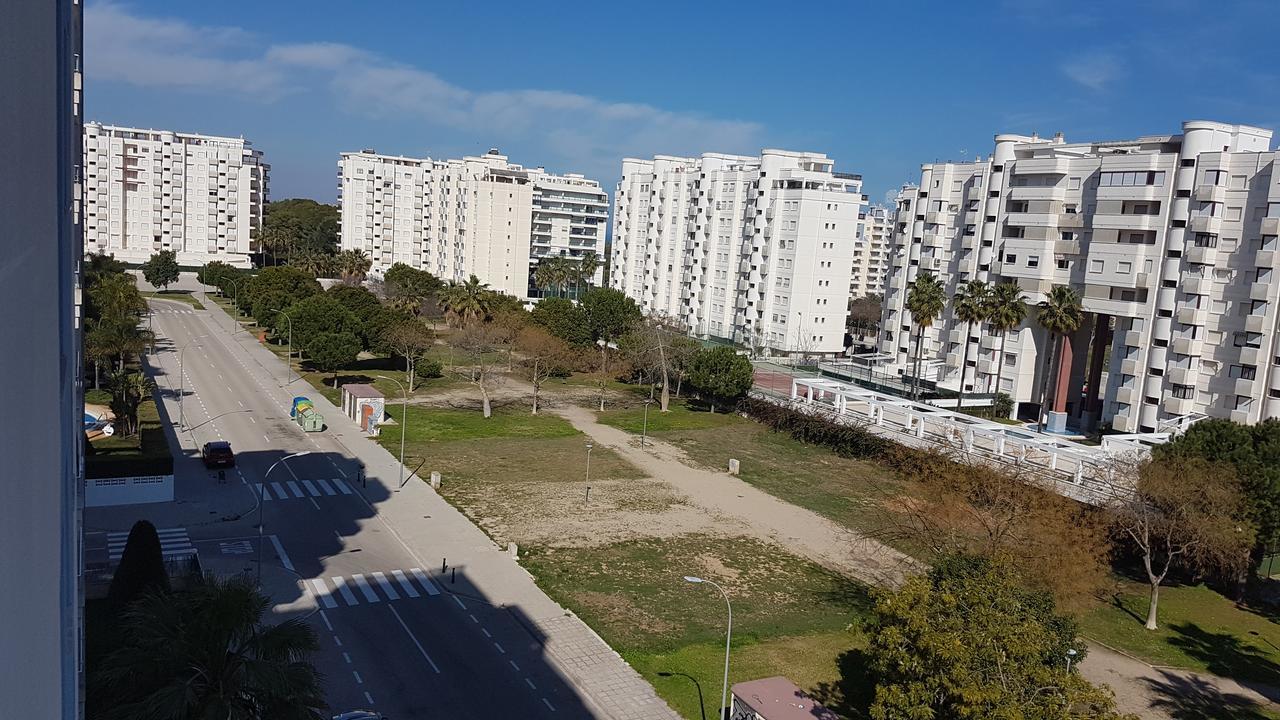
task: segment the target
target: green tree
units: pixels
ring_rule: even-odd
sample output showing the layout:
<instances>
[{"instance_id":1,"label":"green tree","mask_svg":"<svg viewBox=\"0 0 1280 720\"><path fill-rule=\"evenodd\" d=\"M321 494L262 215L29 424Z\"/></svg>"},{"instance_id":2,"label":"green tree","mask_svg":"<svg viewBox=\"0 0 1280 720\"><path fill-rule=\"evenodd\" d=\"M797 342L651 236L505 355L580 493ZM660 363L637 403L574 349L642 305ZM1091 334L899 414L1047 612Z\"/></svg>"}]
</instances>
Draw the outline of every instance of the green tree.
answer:
<instances>
[{"instance_id":1,"label":"green tree","mask_svg":"<svg viewBox=\"0 0 1280 720\"><path fill-rule=\"evenodd\" d=\"M323 256L332 255L336 252L338 242L339 214L338 206L320 203L309 199L287 199L268 203L265 208L264 230L286 227L294 229L290 243L280 249L285 251L298 252L308 252Z\"/></svg>"},{"instance_id":2,"label":"green tree","mask_svg":"<svg viewBox=\"0 0 1280 720\"><path fill-rule=\"evenodd\" d=\"M248 308L260 325L271 326L274 316L271 309L280 309L311 296L322 292L322 288L312 275L298 268L289 266L266 267L239 288L240 304Z\"/></svg>"},{"instance_id":3,"label":"green tree","mask_svg":"<svg viewBox=\"0 0 1280 720\"><path fill-rule=\"evenodd\" d=\"M530 313L532 322L542 326L555 336L574 346L590 345L593 338L584 312L580 306L567 299L546 297L539 300Z\"/></svg>"},{"instance_id":4,"label":"green tree","mask_svg":"<svg viewBox=\"0 0 1280 720\"><path fill-rule=\"evenodd\" d=\"M146 520L138 520L132 526L119 562L112 577L108 592L108 602L118 612L147 592L169 590L169 580L164 562L162 547L155 525Z\"/></svg>"},{"instance_id":5,"label":"green tree","mask_svg":"<svg viewBox=\"0 0 1280 720\"><path fill-rule=\"evenodd\" d=\"M332 266L338 273L341 280L346 283L357 283L362 282L372 265L370 258L361 249L349 249L339 252L334 256Z\"/></svg>"},{"instance_id":6,"label":"green tree","mask_svg":"<svg viewBox=\"0 0 1280 720\"><path fill-rule=\"evenodd\" d=\"M1056 373L1055 369L1060 363L1059 343L1067 341L1065 336L1077 331L1083 319L1083 310L1079 293L1067 285L1056 285L1051 288L1045 301L1039 302L1037 320L1049 333L1048 354L1045 360L1041 388L1040 432L1043 432L1046 418L1051 406L1051 401L1057 399L1050 397L1051 379ZM1056 396L1056 383L1051 383Z\"/></svg>"},{"instance_id":7,"label":"green tree","mask_svg":"<svg viewBox=\"0 0 1280 720\"><path fill-rule=\"evenodd\" d=\"M521 367L524 377L528 379L533 389L531 414L537 415L539 408L540 391L546 381L553 377L567 373L567 369L571 362L573 350L566 342L550 333L543 327L535 324L522 327L514 343L521 349Z\"/></svg>"},{"instance_id":8,"label":"green tree","mask_svg":"<svg viewBox=\"0 0 1280 720\"><path fill-rule=\"evenodd\" d=\"M131 437L137 434L139 428L138 419L139 407L144 400L149 399L155 386L152 380L141 373L118 371L111 375L109 382L112 395L110 407L116 419L116 428L121 436Z\"/></svg>"},{"instance_id":9,"label":"green tree","mask_svg":"<svg viewBox=\"0 0 1280 720\"><path fill-rule=\"evenodd\" d=\"M906 307L916 328L916 337L913 367L913 398L919 399L920 366L923 346L923 334L925 329L931 326L945 306L945 291L943 286L931 272L921 270L909 288L906 301Z\"/></svg>"},{"instance_id":10,"label":"green tree","mask_svg":"<svg viewBox=\"0 0 1280 720\"><path fill-rule=\"evenodd\" d=\"M925 576L912 577L898 590L877 591L876 619L868 652L871 675L877 682L870 716L876 720L897 720L903 718L969 720L1119 720L1110 691L1091 685L1078 674L1075 664L1067 670L1067 653L1072 650L1078 662L1088 651L1073 619L1056 613L1052 598L1046 593L1026 590L1006 562L954 555L937 563Z\"/></svg>"},{"instance_id":11,"label":"green tree","mask_svg":"<svg viewBox=\"0 0 1280 720\"><path fill-rule=\"evenodd\" d=\"M306 352L317 337L329 333L350 334L358 338L361 327L358 318L333 296L326 293L311 296L288 307L285 312L289 319L279 318L273 328L276 334L280 335L292 328L292 340L294 348Z\"/></svg>"},{"instance_id":12,"label":"green tree","mask_svg":"<svg viewBox=\"0 0 1280 720\"><path fill-rule=\"evenodd\" d=\"M121 261L115 260L113 256L105 253L90 253L84 257L81 267L82 284L84 288L92 287L103 277L113 275L124 275L127 270L127 265Z\"/></svg>"},{"instance_id":13,"label":"green tree","mask_svg":"<svg viewBox=\"0 0 1280 720\"><path fill-rule=\"evenodd\" d=\"M176 251L168 250L163 250L154 254L140 266L144 278L149 284L162 290L166 289L171 284L178 281L180 274L180 269L176 259Z\"/></svg>"},{"instance_id":14,"label":"green tree","mask_svg":"<svg viewBox=\"0 0 1280 720\"><path fill-rule=\"evenodd\" d=\"M1258 528L1259 550L1276 542L1280 537L1280 420L1268 419L1249 427L1224 419L1206 419L1195 423L1168 443L1152 448L1155 459L1200 458L1214 465L1230 467L1240 482L1248 503L1250 521Z\"/></svg>"},{"instance_id":15,"label":"green tree","mask_svg":"<svg viewBox=\"0 0 1280 720\"><path fill-rule=\"evenodd\" d=\"M1000 333L1001 338L999 355L996 359L996 382L994 390L997 395L1003 392L1002 386L1003 370L1005 363L1005 348L1009 332L1017 329L1023 322L1027 309L1020 287L1015 282L1005 282L994 286L989 296L989 306L987 310L987 321L995 332Z\"/></svg>"},{"instance_id":16,"label":"green tree","mask_svg":"<svg viewBox=\"0 0 1280 720\"><path fill-rule=\"evenodd\" d=\"M260 241L263 258L262 264L266 265L265 257L269 252L272 265L278 265L280 254L290 256L301 240L302 231L296 219L287 217L278 219L268 216L268 220L260 235Z\"/></svg>"},{"instance_id":17,"label":"green tree","mask_svg":"<svg viewBox=\"0 0 1280 720\"><path fill-rule=\"evenodd\" d=\"M452 325L463 325L473 321L483 320L488 317L494 293L486 283L482 283L476 275L471 274L466 282L452 283L441 292L441 299L446 315Z\"/></svg>"},{"instance_id":18,"label":"green tree","mask_svg":"<svg viewBox=\"0 0 1280 720\"><path fill-rule=\"evenodd\" d=\"M215 719L220 720L319 720L325 706L320 676L309 660L319 646L314 632L303 619L264 622L272 602L243 577L224 579L209 575L179 592L154 592L137 599L121 617L121 646L110 652L89 679L95 697L106 698L112 706L93 713L107 720L146 718L157 720Z\"/></svg>"},{"instance_id":19,"label":"green tree","mask_svg":"<svg viewBox=\"0 0 1280 720\"><path fill-rule=\"evenodd\" d=\"M291 255L288 261L289 266L304 272L312 278L325 277L331 274L333 268L334 256L310 250L305 249Z\"/></svg>"},{"instance_id":20,"label":"green tree","mask_svg":"<svg viewBox=\"0 0 1280 720\"><path fill-rule=\"evenodd\" d=\"M337 371L355 362L361 347L360 339L352 332L323 332L311 339L308 354L311 365L318 371L332 373L333 385L337 388Z\"/></svg>"},{"instance_id":21,"label":"green tree","mask_svg":"<svg viewBox=\"0 0 1280 720\"><path fill-rule=\"evenodd\" d=\"M714 413L717 404L728 405L735 403L747 394L753 382L753 367L749 359L738 354L733 348L724 345L699 351L693 358L689 372L689 382L698 393L709 402L710 411Z\"/></svg>"},{"instance_id":22,"label":"green tree","mask_svg":"<svg viewBox=\"0 0 1280 720\"><path fill-rule=\"evenodd\" d=\"M442 284L440 280L427 271L417 269L402 263L394 263L383 275L383 286L388 304L417 316L424 314L424 309L427 302L441 290Z\"/></svg>"},{"instance_id":23,"label":"green tree","mask_svg":"<svg viewBox=\"0 0 1280 720\"><path fill-rule=\"evenodd\" d=\"M197 273L197 281L203 285L218 288L220 293L227 294L222 290L227 277L236 277L243 271L223 261L211 261L202 266Z\"/></svg>"},{"instance_id":24,"label":"green tree","mask_svg":"<svg viewBox=\"0 0 1280 720\"><path fill-rule=\"evenodd\" d=\"M325 295L335 300L356 318L359 336L365 349L371 349L378 345L380 333L385 330L385 325L380 321L380 317L387 309L372 292L363 286L351 285L337 285L327 291Z\"/></svg>"},{"instance_id":25,"label":"green tree","mask_svg":"<svg viewBox=\"0 0 1280 720\"><path fill-rule=\"evenodd\" d=\"M958 411L962 408L965 389L965 377L967 372L969 352L971 344L970 339L974 324L984 322L987 318L990 289L986 282L979 280L971 280L959 289L953 298L953 314L957 320L966 324L964 342L964 347L960 378L959 393L956 407Z\"/></svg>"},{"instance_id":26,"label":"green tree","mask_svg":"<svg viewBox=\"0 0 1280 720\"><path fill-rule=\"evenodd\" d=\"M1149 581L1150 599L1145 627L1150 631L1158 629L1158 603L1161 584L1175 563L1201 573L1238 573L1247 564L1249 552L1256 538L1255 528L1247 519L1249 508L1236 478L1232 477L1229 467L1210 463L1202 459L1175 456L1127 467L1120 475L1134 492L1121 494L1111 508L1118 534L1127 539L1141 557Z\"/></svg>"},{"instance_id":27,"label":"green tree","mask_svg":"<svg viewBox=\"0 0 1280 720\"><path fill-rule=\"evenodd\" d=\"M610 288L593 288L582 295L580 304L593 340L615 341L641 321L642 314L635 302L620 291Z\"/></svg>"},{"instance_id":28,"label":"green tree","mask_svg":"<svg viewBox=\"0 0 1280 720\"><path fill-rule=\"evenodd\" d=\"M435 334L421 320L414 318L405 318L400 322L388 328L384 336L384 343L394 353L405 360L406 383L408 392L412 393L415 387L416 370L419 362L426 359L435 342Z\"/></svg>"},{"instance_id":29,"label":"green tree","mask_svg":"<svg viewBox=\"0 0 1280 720\"><path fill-rule=\"evenodd\" d=\"M589 289L591 281L594 277L595 273L600 267L600 257L593 251L587 251L579 258L577 267L579 282L585 281ZM577 294L581 297L581 289Z\"/></svg>"}]
</instances>

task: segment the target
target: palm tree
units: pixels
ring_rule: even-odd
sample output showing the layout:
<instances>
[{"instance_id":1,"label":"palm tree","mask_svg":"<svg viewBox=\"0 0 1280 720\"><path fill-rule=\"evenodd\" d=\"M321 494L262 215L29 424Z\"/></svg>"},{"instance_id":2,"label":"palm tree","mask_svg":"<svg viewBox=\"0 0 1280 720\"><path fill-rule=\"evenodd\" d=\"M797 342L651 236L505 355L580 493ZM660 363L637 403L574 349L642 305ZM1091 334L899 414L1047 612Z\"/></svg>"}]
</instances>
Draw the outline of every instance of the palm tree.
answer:
<instances>
[{"instance_id":1,"label":"palm tree","mask_svg":"<svg viewBox=\"0 0 1280 720\"><path fill-rule=\"evenodd\" d=\"M343 282L361 282L371 267L371 261L361 249L349 249L337 253L333 260L333 266L338 272Z\"/></svg>"},{"instance_id":2,"label":"palm tree","mask_svg":"<svg viewBox=\"0 0 1280 720\"><path fill-rule=\"evenodd\" d=\"M304 251L289 256L288 264L310 274L315 277L319 277L327 273L332 263L332 257L309 250Z\"/></svg>"},{"instance_id":3,"label":"palm tree","mask_svg":"<svg viewBox=\"0 0 1280 720\"><path fill-rule=\"evenodd\" d=\"M472 274L466 282L450 284L442 293L441 299L447 316L454 322L461 324L474 320L482 320L488 316L494 292L489 287L487 283L481 283L478 277Z\"/></svg>"},{"instance_id":4,"label":"palm tree","mask_svg":"<svg viewBox=\"0 0 1280 720\"><path fill-rule=\"evenodd\" d=\"M112 396L110 406L120 428L120 434L124 437L131 437L138 432L138 410L141 403L150 396L155 387L154 381L140 372L117 371L108 378Z\"/></svg>"},{"instance_id":5,"label":"palm tree","mask_svg":"<svg viewBox=\"0 0 1280 720\"><path fill-rule=\"evenodd\" d=\"M599 256L593 251L588 251L581 256L578 264L578 268L581 278L587 281L588 289L595 272L599 269L600 263Z\"/></svg>"},{"instance_id":6,"label":"palm tree","mask_svg":"<svg viewBox=\"0 0 1280 720\"><path fill-rule=\"evenodd\" d=\"M538 263L535 269L535 285L545 292L549 292L556 285L554 258L542 258Z\"/></svg>"},{"instance_id":7,"label":"palm tree","mask_svg":"<svg viewBox=\"0 0 1280 720\"><path fill-rule=\"evenodd\" d=\"M945 291L943 286L931 272L921 271L910 287L907 295L906 306L916 327L916 341L913 376L913 398L919 400L919 379L924 329L931 326L934 320L942 311L945 305Z\"/></svg>"},{"instance_id":8,"label":"palm tree","mask_svg":"<svg viewBox=\"0 0 1280 720\"><path fill-rule=\"evenodd\" d=\"M1000 352L996 362L997 370L995 392L997 397L1001 391L1002 376L1004 364L1005 349L1008 333L1021 325L1026 314L1025 298L1021 292L1021 288L1014 282L1006 282L994 286L989 295L989 305L987 311L987 320L994 331L1001 334Z\"/></svg>"},{"instance_id":9,"label":"palm tree","mask_svg":"<svg viewBox=\"0 0 1280 720\"><path fill-rule=\"evenodd\" d=\"M1058 360L1058 344L1067 335L1076 331L1083 321L1083 310L1079 293L1067 285L1055 285L1050 291L1046 299L1038 304L1037 321L1050 333L1050 337L1041 388L1040 432L1044 431L1045 420L1049 407L1049 379L1054 373L1053 369ZM1057 383L1054 383L1055 395Z\"/></svg>"},{"instance_id":10,"label":"palm tree","mask_svg":"<svg viewBox=\"0 0 1280 720\"><path fill-rule=\"evenodd\" d=\"M984 322L987 318L990 287L983 280L971 280L961 287L952 300L953 313L956 319L966 324L963 357L961 368L959 392L956 408L959 412L962 407L970 344L970 337L974 324Z\"/></svg>"},{"instance_id":11,"label":"palm tree","mask_svg":"<svg viewBox=\"0 0 1280 720\"><path fill-rule=\"evenodd\" d=\"M306 622L298 618L267 624L262 621L272 605L245 577L222 579L210 575L196 579L183 592L151 592L131 604L121 617L121 645L102 660L101 669L91 680L91 687L112 706L102 715L110 720L118 718L257 720L265 718L288 720L318 720L325 705L320 675L308 660L318 647L316 634Z\"/></svg>"}]
</instances>

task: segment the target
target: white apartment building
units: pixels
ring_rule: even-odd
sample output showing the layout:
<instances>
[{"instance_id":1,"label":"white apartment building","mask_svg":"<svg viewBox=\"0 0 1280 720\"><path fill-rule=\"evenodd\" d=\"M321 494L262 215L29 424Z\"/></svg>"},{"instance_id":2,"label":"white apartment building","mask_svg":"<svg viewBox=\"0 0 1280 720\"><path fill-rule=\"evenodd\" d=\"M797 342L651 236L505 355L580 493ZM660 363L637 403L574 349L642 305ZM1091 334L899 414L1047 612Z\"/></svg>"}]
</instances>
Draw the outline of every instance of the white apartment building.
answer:
<instances>
[{"instance_id":1,"label":"white apartment building","mask_svg":"<svg viewBox=\"0 0 1280 720\"><path fill-rule=\"evenodd\" d=\"M771 353L837 354L843 351L855 242L864 200L860 176L833 172L833 161L822 154L765 149L758 158L710 153L694 158L657 155L652 160L625 159L615 197L610 285L637 301L644 312L669 316L685 325L695 336L727 339Z\"/></svg>"},{"instance_id":2,"label":"white apartment building","mask_svg":"<svg viewBox=\"0 0 1280 720\"><path fill-rule=\"evenodd\" d=\"M372 273L379 274L398 262L428 271L447 281L464 281L472 273L498 291L521 298L539 296L530 281L539 260L551 257L579 258L592 251L601 258L591 282L601 284L608 200L599 183L577 174L553 175L540 168L525 169L494 149L481 156L448 161L383 155L368 151L342 153L339 160L340 247L363 250L372 260Z\"/></svg>"},{"instance_id":3,"label":"white apartment building","mask_svg":"<svg viewBox=\"0 0 1280 720\"><path fill-rule=\"evenodd\" d=\"M920 186L900 194L892 268L882 324L881 352L893 354L899 367L908 372L914 329L904 305L908 286L922 268L937 274L951 293L968 279L1018 283L1031 307L1024 327L1011 334L1003 357L999 357L1000 338L987 327L965 328L952 317L950 306L925 335L924 356L938 365L943 387L958 387L964 342L973 343L965 387L992 392L999 365L1003 365L1000 388L1020 403L1037 404L1047 336L1035 323L1035 306L1055 284L1070 285L1080 293L1086 320L1063 346L1052 412L1085 429L1103 424L1124 432L1162 431L1208 415L1249 423L1280 416L1280 348L1275 341L1280 309L1280 279L1276 274L1280 229L1280 175L1269 129L1194 120L1183 124L1181 133L1118 141L1069 143L1062 137L997 135L993 156L976 162L924 164Z\"/></svg>"},{"instance_id":4,"label":"white apartment building","mask_svg":"<svg viewBox=\"0 0 1280 720\"><path fill-rule=\"evenodd\" d=\"M0 77L0 96L7 99L0 113L0 188L0 247L5 281L0 284L0 332L11 349L0 355L0 371L10 378L4 394L14 410L0 420L0 453L5 481L0 486L0 574L13 580L0 597L0 706L3 717L72 720L83 717L83 580L82 567L83 409L78 274L83 247L78 202L81 153L82 65L81 3L75 0L0 3L0 52L5 62Z\"/></svg>"},{"instance_id":5,"label":"white apartment building","mask_svg":"<svg viewBox=\"0 0 1280 720\"><path fill-rule=\"evenodd\" d=\"M884 281L889 269L890 249L895 219L895 209L878 206L868 206L860 218L854 244L850 294L854 298L870 295L883 295L885 286Z\"/></svg>"},{"instance_id":6,"label":"white apartment building","mask_svg":"<svg viewBox=\"0 0 1280 720\"><path fill-rule=\"evenodd\" d=\"M247 268L251 266L251 255L258 253L257 234L262 225L269 168L261 154L242 138L219 137L162 130L149 130L89 123L84 125L85 253L107 253L124 262L143 263L160 250L174 250L181 266L199 266L213 260Z\"/></svg>"}]
</instances>

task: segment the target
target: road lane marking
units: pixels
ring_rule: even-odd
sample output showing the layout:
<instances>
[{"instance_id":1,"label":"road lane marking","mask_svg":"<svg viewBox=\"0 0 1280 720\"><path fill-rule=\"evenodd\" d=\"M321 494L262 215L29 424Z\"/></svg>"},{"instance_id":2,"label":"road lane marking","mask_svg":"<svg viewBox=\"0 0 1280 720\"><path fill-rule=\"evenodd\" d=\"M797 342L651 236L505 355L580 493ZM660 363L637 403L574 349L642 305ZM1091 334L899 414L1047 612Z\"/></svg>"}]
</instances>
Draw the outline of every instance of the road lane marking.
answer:
<instances>
[{"instance_id":1,"label":"road lane marking","mask_svg":"<svg viewBox=\"0 0 1280 720\"><path fill-rule=\"evenodd\" d=\"M496 649L501 653L499 654L506 654L505 651L501 645L496 642L492 643Z\"/></svg>"},{"instance_id":2,"label":"road lane marking","mask_svg":"<svg viewBox=\"0 0 1280 720\"><path fill-rule=\"evenodd\" d=\"M333 635L333 637L332 638L336 646L340 647L344 646L340 639L337 635Z\"/></svg>"},{"instance_id":3,"label":"road lane marking","mask_svg":"<svg viewBox=\"0 0 1280 720\"><path fill-rule=\"evenodd\" d=\"M286 481L286 485L296 498L300 498L305 497L301 489L296 482L292 481Z\"/></svg>"},{"instance_id":4,"label":"road lane marking","mask_svg":"<svg viewBox=\"0 0 1280 720\"><path fill-rule=\"evenodd\" d=\"M404 573L400 570L393 570L392 574L396 579L406 593L412 598L418 598L420 595L408 580Z\"/></svg>"},{"instance_id":5,"label":"road lane marking","mask_svg":"<svg viewBox=\"0 0 1280 720\"><path fill-rule=\"evenodd\" d=\"M434 585L422 570L418 568L412 568L409 572L415 577L428 593L429 595L434 596L439 594L439 590Z\"/></svg>"},{"instance_id":6,"label":"road lane marking","mask_svg":"<svg viewBox=\"0 0 1280 720\"><path fill-rule=\"evenodd\" d=\"M333 629L331 624L323 610L320 610L319 613L327 628L331 633Z\"/></svg>"},{"instance_id":7,"label":"road lane marking","mask_svg":"<svg viewBox=\"0 0 1280 720\"><path fill-rule=\"evenodd\" d=\"M359 673L354 670L353 669L352 673L357 684L363 685L363 681Z\"/></svg>"},{"instance_id":8,"label":"road lane marking","mask_svg":"<svg viewBox=\"0 0 1280 720\"><path fill-rule=\"evenodd\" d=\"M365 690L364 695L369 705L372 706L375 704L369 692Z\"/></svg>"},{"instance_id":9,"label":"road lane marking","mask_svg":"<svg viewBox=\"0 0 1280 720\"><path fill-rule=\"evenodd\" d=\"M261 500L266 501L272 500L272 497L264 485L259 483L255 483L254 486L259 495Z\"/></svg>"},{"instance_id":10,"label":"road lane marking","mask_svg":"<svg viewBox=\"0 0 1280 720\"><path fill-rule=\"evenodd\" d=\"M525 678L525 681L528 686L532 689L536 691L537 690L536 686L529 678Z\"/></svg>"},{"instance_id":11,"label":"road lane marking","mask_svg":"<svg viewBox=\"0 0 1280 720\"><path fill-rule=\"evenodd\" d=\"M437 674L440 674L440 670L411 631L407 625L393 606L388 606L402 627L417 647L421 653Z\"/></svg>"},{"instance_id":12,"label":"road lane marking","mask_svg":"<svg viewBox=\"0 0 1280 720\"><path fill-rule=\"evenodd\" d=\"M362 574L353 574L352 579L356 584L369 602L372 603L380 602L381 598L375 593Z\"/></svg>"},{"instance_id":13,"label":"road lane marking","mask_svg":"<svg viewBox=\"0 0 1280 720\"><path fill-rule=\"evenodd\" d=\"M372 576L377 583L381 586L384 592L388 596L390 600L399 600L400 596L387 578L385 574L381 572L373 572Z\"/></svg>"},{"instance_id":14,"label":"road lane marking","mask_svg":"<svg viewBox=\"0 0 1280 720\"><path fill-rule=\"evenodd\" d=\"M359 603L347 585L345 578L339 576L330 578L331 581L342 596L349 606L353 606Z\"/></svg>"},{"instance_id":15,"label":"road lane marking","mask_svg":"<svg viewBox=\"0 0 1280 720\"><path fill-rule=\"evenodd\" d=\"M313 498L309 497L305 498L310 502L316 510L320 510L320 507Z\"/></svg>"},{"instance_id":16,"label":"road lane marking","mask_svg":"<svg viewBox=\"0 0 1280 720\"><path fill-rule=\"evenodd\" d=\"M336 494L333 488L323 479L316 478L315 481L318 486L324 491L325 495L331 496Z\"/></svg>"},{"instance_id":17,"label":"road lane marking","mask_svg":"<svg viewBox=\"0 0 1280 720\"><path fill-rule=\"evenodd\" d=\"M517 671L521 671L519 667L514 660L509 660L510 665Z\"/></svg>"},{"instance_id":18,"label":"road lane marking","mask_svg":"<svg viewBox=\"0 0 1280 720\"><path fill-rule=\"evenodd\" d=\"M474 622L472 623L477 623L478 625L478 620L473 614L469 614L470 619Z\"/></svg>"},{"instance_id":19,"label":"road lane marking","mask_svg":"<svg viewBox=\"0 0 1280 720\"><path fill-rule=\"evenodd\" d=\"M353 492L342 479L333 478L331 481L340 492L345 495L349 495Z\"/></svg>"},{"instance_id":20,"label":"road lane marking","mask_svg":"<svg viewBox=\"0 0 1280 720\"><path fill-rule=\"evenodd\" d=\"M303 479L301 482L311 496L318 496L319 492L313 484L308 480Z\"/></svg>"},{"instance_id":21,"label":"road lane marking","mask_svg":"<svg viewBox=\"0 0 1280 720\"><path fill-rule=\"evenodd\" d=\"M351 664L351 660L349 654L345 652L342 653L344 659L346 663Z\"/></svg>"},{"instance_id":22,"label":"road lane marking","mask_svg":"<svg viewBox=\"0 0 1280 720\"><path fill-rule=\"evenodd\" d=\"M312 578L309 581L313 588L317 597L327 609L337 608L337 602L331 596L328 589L321 578Z\"/></svg>"},{"instance_id":23,"label":"road lane marking","mask_svg":"<svg viewBox=\"0 0 1280 720\"><path fill-rule=\"evenodd\" d=\"M263 437L265 442L270 443L270 438L264 433Z\"/></svg>"},{"instance_id":24,"label":"road lane marking","mask_svg":"<svg viewBox=\"0 0 1280 720\"><path fill-rule=\"evenodd\" d=\"M278 538L276 535L273 534L268 536L273 545L282 564L285 568L291 572L296 572L294 567Z\"/></svg>"},{"instance_id":25,"label":"road lane marking","mask_svg":"<svg viewBox=\"0 0 1280 720\"><path fill-rule=\"evenodd\" d=\"M461 608L465 610L466 608L465 604L455 595L452 596L455 601L460 607Z\"/></svg>"},{"instance_id":26,"label":"road lane marking","mask_svg":"<svg viewBox=\"0 0 1280 720\"><path fill-rule=\"evenodd\" d=\"M278 482L270 482L272 488L281 500L288 499L288 494L285 490L283 486Z\"/></svg>"},{"instance_id":27,"label":"road lane marking","mask_svg":"<svg viewBox=\"0 0 1280 720\"><path fill-rule=\"evenodd\" d=\"M256 424L256 421L250 414L249 418L251 422L251 423Z\"/></svg>"}]
</instances>

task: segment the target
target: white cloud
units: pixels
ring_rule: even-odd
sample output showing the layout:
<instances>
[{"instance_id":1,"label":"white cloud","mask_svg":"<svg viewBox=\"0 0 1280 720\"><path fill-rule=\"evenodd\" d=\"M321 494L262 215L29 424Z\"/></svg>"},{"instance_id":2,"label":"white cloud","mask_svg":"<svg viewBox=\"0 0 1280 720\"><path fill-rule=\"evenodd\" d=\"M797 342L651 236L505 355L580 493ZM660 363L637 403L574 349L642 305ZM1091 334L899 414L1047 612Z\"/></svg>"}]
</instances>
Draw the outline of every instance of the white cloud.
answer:
<instances>
[{"instance_id":1,"label":"white cloud","mask_svg":"<svg viewBox=\"0 0 1280 720\"><path fill-rule=\"evenodd\" d=\"M1124 68L1119 57L1110 52L1098 50L1083 53L1062 63L1059 68L1068 78L1093 91L1102 91L1124 75Z\"/></svg>"},{"instance_id":2,"label":"white cloud","mask_svg":"<svg viewBox=\"0 0 1280 720\"><path fill-rule=\"evenodd\" d=\"M595 97L549 89L516 89L479 92L460 87L432 73L347 44L322 42L265 46L240 28L194 26L182 21L147 18L115 3L99 2L86 8L85 22L87 70L91 79L117 81L144 87L236 94L240 99L273 102L292 93L324 93L337 109L376 124L390 115L468 134L474 142L485 146L515 144L531 156L513 158L566 170L615 174L620 157L631 154L755 151L761 144L761 125L660 109L646 104L607 101ZM552 157L534 156L533 152L550 153Z\"/></svg>"}]
</instances>

